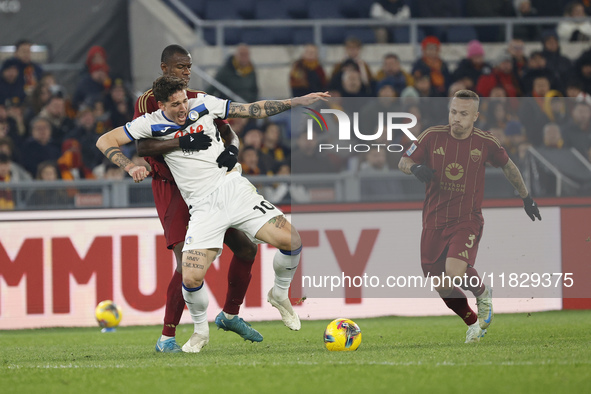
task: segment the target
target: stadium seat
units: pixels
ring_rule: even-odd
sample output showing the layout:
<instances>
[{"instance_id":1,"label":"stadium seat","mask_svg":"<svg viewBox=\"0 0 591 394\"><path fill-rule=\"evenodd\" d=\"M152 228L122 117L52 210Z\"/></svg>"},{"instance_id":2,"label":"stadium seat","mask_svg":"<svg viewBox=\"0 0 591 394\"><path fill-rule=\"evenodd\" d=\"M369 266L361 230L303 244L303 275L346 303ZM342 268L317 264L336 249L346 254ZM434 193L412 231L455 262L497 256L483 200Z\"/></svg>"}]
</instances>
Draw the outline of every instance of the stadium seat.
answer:
<instances>
[{"instance_id":1,"label":"stadium seat","mask_svg":"<svg viewBox=\"0 0 591 394\"><path fill-rule=\"evenodd\" d=\"M199 17L204 18L206 4L208 0L183 0L182 3Z\"/></svg>"},{"instance_id":2,"label":"stadium seat","mask_svg":"<svg viewBox=\"0 0 591 394\"><path fill-rule=\"evenodd\" d=\"M356 27L347 29L346 36L345 38L354 37L358 38L362 43L366 44L375 43L376 39L374 30L372 28Z\"/></svg>"},{"instance_id":3,"label":"stadium seat","mask_svg":"<svg viewBox=\"0 0 591 394\"><path fill-rule=\"evenodd\" d=\"M392 28L391 32L392 38L394 43L410 43L410 27L404 26ZM419 43L423 40L425 36L424 29L418 28L417 34Z\"/></svg>"},{"instance_id":4,"label":"stadium seat","mask_svg":"<svg viewBox=\"0 0 591 394\"><path fill-rule=\"evenodd\" d=\"M478 38L476 31L472 26L449 26L446 33L447 42L452 43L466 43L470 41Z\"/></svg>"},{"instance_id":5,"label":"stadium seat","mask_svg":"<svg viewBox=\"0 0 591 394\"><path fill-rule=\"evenodd\" d=\"M338 3L333 1L325 0L321 0L310 3L309 8L309 18L314 19L340 19L344 18L344 17L340 10Z\"/></svg>"},{"instance_id":6,"label":"stadium seat","mask_svg":"<svg viewBox=\"0 0 591 394\"><path fill-rule=\"evenodd\" d=\"M337 27L326 27L322 28L322 40L324 44L343 44L347 35L348 29L342 25Z\"/></svg>"},{"instance_id":7,"label":"stadium seat","mask_svg":"<svg viewBox=\"0 0 591 394\"><path fill-rule=\"evenodd\" d=\"M234 45L238 44L242 42L243 29L237 28L226 28L224 32L224 45ZM210 28L206 28L204 31L204 40L210 45L216 45L216 29Z\"/></svg>"},{"instance_id":8,"label":"stadium seat","mask_svg":"<svg viewBox=\"0 0 591 394\"><path fill-rule=\"evenodd\" d=\"M343 15L348 18L369 18L370 10L373 1L343 0L339 0L339 7Z\"/></svg>"},{"instance_id":9,"label":"stadium seat","mask_svg":"<svg viewBox=\"0 0 591 394\"><path fill-rule=\"evenodd\" d=\"M271 28L253 28L243 29L242 37L242 41L250 45L291 45L293 42L293 28L273 27Z\"/></svg>"},{"instance_id":10,"label":"stadium seat","mask_svg":"<svg viewBox=\"0 0 591 394\"><path fill-rule=\"evenodd\" d=\"M287 3L282 1L266 0L262 0L255 3L254 17L256 19L290 19L287 8Z\"/></svg>"},{"instance_id":11,"label":"stadium seat","mask_svg":"<svg viewBox=\"0 0 591 394\"><path fill-rule=\"evenodd\" d=\"M295 45L301 45L309 43L312 43L314 40L314 36L313 29L311 28L295 28L293 32L293 39L292 43Z\"/></svg>"},{"instance_id":12,"label":"stadium seat","mask_svg":"<svg viewBox=\"0 0 591 394\"><path fill-rule=\"evenodd\" d=\"M308 12L309 8L309 0L290 0L292 1L287 1L287 5L286 5L288 13L293 19L305 19L310 17Z\"/></svg>"},{"instance_id":13,"label":"stadium seat","mask_svg":"<svg viewBox=\"0 0 591 394\"><path fill-rule=\"evenodd\" d=\"M238 14L244 19L254 19L255 0L232 0L232 5L235 9Z\"/></svg>"},{"instance_id":14,"label":"stadium seat","mask_svg":"<svg viewBox=\"0 0 591 394\"><path fill-rule=\"evenodd\" d=\"M237 10L232 6L233 2L230 0L219 0L217 1L208 1L205 7L204 15L204 19L211 20L233 20L240 19L240 17Z\"/></svg>"}]
</instances>

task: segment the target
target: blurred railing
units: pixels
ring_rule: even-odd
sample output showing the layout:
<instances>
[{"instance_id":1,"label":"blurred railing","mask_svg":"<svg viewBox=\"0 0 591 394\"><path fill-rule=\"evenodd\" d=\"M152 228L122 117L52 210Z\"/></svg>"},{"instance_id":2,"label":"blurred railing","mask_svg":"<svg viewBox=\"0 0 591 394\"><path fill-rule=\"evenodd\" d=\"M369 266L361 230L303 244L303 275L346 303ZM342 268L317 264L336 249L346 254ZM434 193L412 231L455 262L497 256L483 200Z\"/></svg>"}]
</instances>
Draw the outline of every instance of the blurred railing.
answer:
<instances>
[{"instance_id":1,"label":"blurred railing","mask_svg":"<svg viewBox=\"0 0 591 394\"><path fill-rule=\"evenodd\" d=\"M382 174L367 174L351 172L345 172L333 174L314 174L283 176L251 176L247 177L266 198L277 204L288 204L366 202L419 201L424 198L424 185L412 176L407 176L397 170ZM0 184L0 192L5 197L7 190L12 196L15 210L75 209L84 208L121 208L150 207L154 205L150 179L140 183L134 183L130 178L122 181L96 180L61 181L44 182L40 181ZM513 189L500 169L488 168L486 175L485 198L507 198L514 197ZM282 187L289 193L275 193ZM390 187L383 188L384 184Z\"/></svg>"}]
</instances>

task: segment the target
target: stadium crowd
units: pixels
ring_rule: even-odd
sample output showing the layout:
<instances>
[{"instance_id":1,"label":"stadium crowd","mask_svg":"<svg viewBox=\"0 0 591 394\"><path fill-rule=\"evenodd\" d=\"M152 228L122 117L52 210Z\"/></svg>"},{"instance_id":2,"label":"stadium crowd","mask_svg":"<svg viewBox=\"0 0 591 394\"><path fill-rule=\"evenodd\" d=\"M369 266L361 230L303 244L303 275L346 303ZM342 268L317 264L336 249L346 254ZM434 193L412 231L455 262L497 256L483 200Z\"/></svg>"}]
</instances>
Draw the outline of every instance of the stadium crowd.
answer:
<instances>
[{"instance_id":1,"label":"stadium crowd","mask_svg":"<svg viewBox=\"0 0 591 394\"><path fill-rule=\"evenodd\" d=\"M421 43L422 53L407 70L395 53L386 54L378 70L372 69L364 59L362 42L353 36L344 42L344 59L329 70L322 65L317 46L305 44L301 57L294 62L289 73L289 83L294 97L327 89L336 100L331 100L331 106L347 110L346 101L339 103L338 98L363 98L378 97L359 110L367 133L374 132L376 125L371 114L386 110L400 110L413 113L419 121L412 131L417 134L429 126L446 122L446 107L431 104L440 97L440 103L460 89L472 89L483 98L477 126L494 134L518 165L523 158L528 146L562 149L574 147L591 162L591 48L574 60L561 55L560 43L574 40L588 40L591 36L591 25L568 21L541 33L543 50L526 53L522 39L513 39L499 57L491 58L478 40L472 40L466 46L465 57L452 69L441 57L442 45L435 35L426 36ZM74 92L66 92L53 75L31 60L31 42L23 40L16 43L14 55L3 62L0 69L0 182L16 182L27 180L122 179L127 175L104 159L94 145L101 134L132 120L134 99L128 82L111 74L106 50L96 45L88 50L84 69ZM263 123L241 118L229 120L243 145L239 157L245 175L290 174L292 157L289 125L271 120ZM337 172L345 169L372 172L395 170L399 156L368 153L362 161L345 153L318 157L308 141L294 133L293 157L308 164L298 172L312 171ZM259 98L255 63L251 60L248 46L242 43L217 72L217 79L250 102ZM582 3L573 3L566 12L585 15L586 10ZM11 209L10 195L5 193L0 198L0 209ZM135 146L129 143L127 154L133 157ZM224 96L210 86L205 91ZM402 138L397 143L408 145L409 141ZM136 155L133 160L146 163Z\"/></svg>"}]
</instances>

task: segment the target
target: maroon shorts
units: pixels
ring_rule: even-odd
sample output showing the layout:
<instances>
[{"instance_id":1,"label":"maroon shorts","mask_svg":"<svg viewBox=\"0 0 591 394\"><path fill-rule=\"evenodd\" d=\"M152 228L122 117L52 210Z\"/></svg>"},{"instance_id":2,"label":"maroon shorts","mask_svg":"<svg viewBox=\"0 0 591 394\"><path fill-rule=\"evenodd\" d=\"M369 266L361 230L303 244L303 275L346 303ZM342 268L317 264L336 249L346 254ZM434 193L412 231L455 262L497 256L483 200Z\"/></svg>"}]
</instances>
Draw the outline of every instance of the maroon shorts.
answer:
<instances>
[{"instance_id":1,"label":"maroon shorts","mask_svg":"<svg viewBox=\"0 0 591 394\"><path fill-rule=\"evenodd\" d=\"M421 239L421 264L424 275L437 276L445 272L445 262L448 257L453 257L464 261L470 266L474 266L479 244L481 238L483 227L480 223L474 222L463 222L450 227L439 229L423 229Z\"/></svg>"},{"instance_id":2,"label":"maroon shorts","mask_svg":"<svg viewBox=\"0 0 591 394\"><path fill-rule=\"evenodd\" d=\"M152 187L156 209L163 228L168 248L173 249L176 244L184 242L185 237L190 217L189 210L182 197L178 188L174 182L170 182L162 179L152 179Z\"/></svg>"}]
</instances>

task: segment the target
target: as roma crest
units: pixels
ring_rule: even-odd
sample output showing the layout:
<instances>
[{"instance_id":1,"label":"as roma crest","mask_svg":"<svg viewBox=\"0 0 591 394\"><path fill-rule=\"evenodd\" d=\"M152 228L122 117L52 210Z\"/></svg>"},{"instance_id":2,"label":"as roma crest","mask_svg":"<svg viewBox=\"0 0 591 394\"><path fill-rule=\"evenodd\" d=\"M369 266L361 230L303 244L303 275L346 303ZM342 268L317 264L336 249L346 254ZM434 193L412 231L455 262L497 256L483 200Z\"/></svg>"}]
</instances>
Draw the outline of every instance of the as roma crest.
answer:
<instances>
[{"instance_id":1,"label":"as roma crest","mask_svg":"<svg viewBox=\"0 0 591 394\"><path fill-rule=\"evenodd\" d=\"M470 153L470 155L471 159L475 162L479 161L481 159L482 153L479 149L473 149Z\"/></svg>"}]
</instances>

